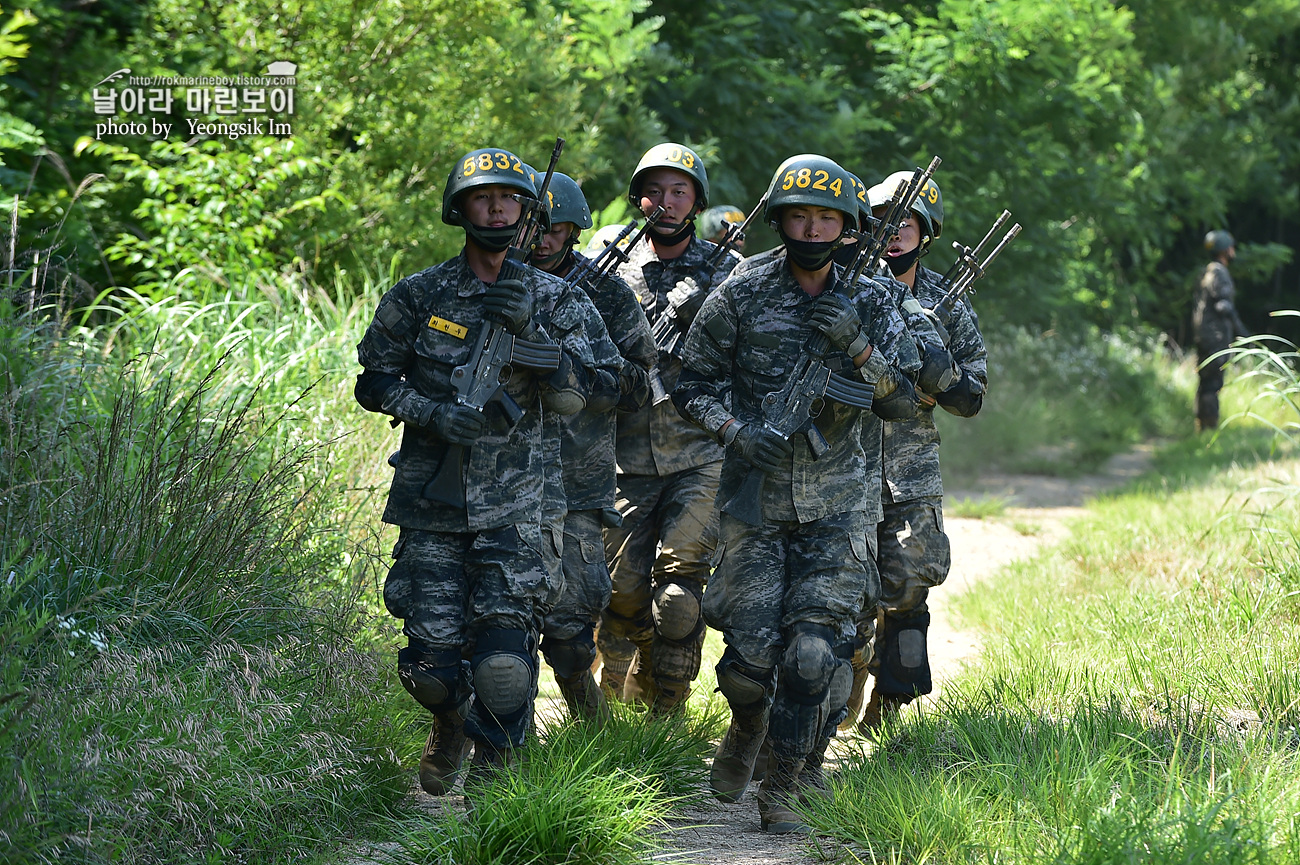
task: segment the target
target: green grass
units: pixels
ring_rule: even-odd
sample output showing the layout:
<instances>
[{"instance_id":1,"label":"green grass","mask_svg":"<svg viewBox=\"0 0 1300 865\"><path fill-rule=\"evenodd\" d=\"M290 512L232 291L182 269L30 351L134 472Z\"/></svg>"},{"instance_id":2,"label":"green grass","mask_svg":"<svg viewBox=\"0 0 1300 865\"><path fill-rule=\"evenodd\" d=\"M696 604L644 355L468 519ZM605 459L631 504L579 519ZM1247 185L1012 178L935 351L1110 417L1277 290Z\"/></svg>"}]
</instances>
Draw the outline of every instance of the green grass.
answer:
<instances>
[{"instance_id":1,"label":"green grass","mask_svg":"<svg viewBox=\"0 0 1300 865\"><path fill-rule=\"evenodd\" d=\"M984 519L1001 516L1005 513L1008 506L1008 501L1005 497L993 496L953 498L949 501L945 501L944 510L946 515L959 518Z\"/></svg>"}]
</instances>

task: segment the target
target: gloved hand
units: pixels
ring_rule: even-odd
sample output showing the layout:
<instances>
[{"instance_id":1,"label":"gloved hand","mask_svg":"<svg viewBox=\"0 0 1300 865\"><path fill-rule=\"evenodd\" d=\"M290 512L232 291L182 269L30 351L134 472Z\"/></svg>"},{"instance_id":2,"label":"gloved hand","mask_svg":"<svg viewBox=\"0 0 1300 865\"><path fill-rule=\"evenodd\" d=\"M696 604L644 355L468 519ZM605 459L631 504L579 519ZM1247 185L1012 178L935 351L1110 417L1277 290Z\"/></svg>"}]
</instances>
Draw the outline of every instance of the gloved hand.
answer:
<instances>
[{"instance_id":1,"label":"gloved hand","mask_svg":"<svg viewBox=\"0 0 1300 865\"><path fill-rule=\"evenodd\" d=\"M948 389L961 375L961 369L956 366L950 353L942 346L934 344L926 344L921 352L922 364L917 381L921 390L929 394L936 394Z\"/></svg>"},{"instance_id":2,"label":"gloved hand","mask_svg":"<svg viewBox=\"0 0 1300 865\"><path fill-rule=\"evenodd\" d=\"M669 291L666 297L669 305L674 311L678 320L688 326L698 312L703 303L707 293L698 284L694 278L686 277L678 282L673 289Z\"/></svg>"},{"instance_id":3,"label":"gloved hand","mask_svg":"<svg viewBox=\"0 0 1300 865\"><path fill-rule=\"evenodd\" d=\"M780 470L793 453L793 446L778 433L755 424L745 424L736 434L733 444L744 459L764 472L774 473Z\"/></svg>"},{"instance_id":4,"label":"gloved hand","mask_svg":"<svg viewBox=\"0 0 1300 865\"><path fill-rule=\"evenodd\" d=\"M533 307L531 295L521 281L510 279L500 279L489 287L484 297L484 306L489 316L503 323L510 333L518 335L526 331L531 323Z\"/></svg>"},{"instance_id":5,"label":"gloved hand","mask_svg":"<svg viewBox=\"0 0 1300 865\"><path fill-rule=\"evenodd\" d=\"M869 343L862 329L861 321L849 300L837 294L823 294L816 299L809 321L813 327L825 334L833 347L846 352L852 359L864 351Z\"/></svg>"},{"instance_id":6,"label":"gloved hand","mask_svg":"<svg viewBox=\"0 0 1300 865\"><path fill-rule=\"evenodd\" d=\"M474 444L487 430L487 422L483 413L471 407L450 403L436 403L429 422L425 426L441 438L453 444L467 446Z\"/></svg>"}]
</instances>

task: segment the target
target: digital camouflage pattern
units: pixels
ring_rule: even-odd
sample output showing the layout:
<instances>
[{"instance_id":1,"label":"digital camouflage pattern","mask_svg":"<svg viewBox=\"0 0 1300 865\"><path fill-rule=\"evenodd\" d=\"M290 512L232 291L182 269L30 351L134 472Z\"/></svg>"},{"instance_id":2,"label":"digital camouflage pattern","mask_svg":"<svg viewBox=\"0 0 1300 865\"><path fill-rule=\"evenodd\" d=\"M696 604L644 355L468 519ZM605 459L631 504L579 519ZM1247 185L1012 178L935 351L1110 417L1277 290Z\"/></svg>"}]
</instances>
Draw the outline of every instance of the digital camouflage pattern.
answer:
<instances>
[{"instance_id":1,"label":"digital camouflage pattern","mask_svg":"<svg viewBox=\"0 0 1300 865\"><path fill-rule=\"evenodd\" d=\"M617 408L625 412L641 411L650 401L649 375L658 360L647 317L631 288L616 274L611 273L597 288L592 277L579 280L578 285L594 305L621 359L618 372L620 398ZM598 413L586 410L562 419L564 484L569 509L575 511L613 507L615 494L617 416L613 410ZM587 260L574 252L574 268Z\"/></svg>"},{"instance_id":2,"label":"digital camouflage pattern","mask_svg":"<svg viewBox=\"0 0 1300 865\"><path fill-rule=\"evenodd\" d=\"M620 473L636 475L667 475L722 459L722 451L717 441L681 417L669 400L657 406L648 405L640 411L619 416L617 430L617 460ZM633 290L651 326L668 307L667 295L680 280L690 277L699 281L706 261L717 246L694 236L680 257L666 261L659 259L648 237L629 250L629 259L617 271ZM658 367L665 389L671 392L681 369L680 361L665 352L658 352ZM740 259L733 252L723 260L714 278L714 286L724 280Z\"/></svg>"},{"instance_id":3,"label":"digital camouflage pattern","mask_svg":"<svg viewBox=\"0 0 1300 865\"><path fill-rule=\"evenodd\" d=\"M1227 348L1236 336L1248 333L1238 314L1235 305L1235 286L1227 266L1218 261L1210 261L1198 285L1192 321L1198 350L1205 356Z\"/></svg>"},{"instance_id":4,"label":"digital camouflage pattern","mask_svg":"<svg viewBox=\"0 0 1300 865\"><path fill-rule=\"evenodd\" d=\"M902 421L891 421L884 424L884 502L900 502L943 495L939 458L940 435L933 419L934 406L921 405L915 418ZM954 309L951 323L947 327L949 335L948 349L957 363L967 375L987 386L987 353L974 311L963 299ZM915 288L908 296L906 284L890 280L891 285L911 331L921 341L941 342L930 320L920 312L920 305L932 310L942 298L941 275L924 267L918 267Z\"/></svg>"},{"instance_id":5,"label":"digital camouflage pattern","mask_svg":"<svg viewBox=\"0 0 1300 865\"><path fill-rule=\"evenodd\" d=\"M943 528L942 497L924 497L888 505L883 519L877 527L878 561L881 585L879 607L887 614L926 612L928 590L946 581L951 564L951 547Z\"/></svg>"},{"instance_id":6,"label":"digital camouflage pattern","mask_svg":"<svg viewBox=\"0 0 1300 865\"><path fill-rule=\"evenodd\" d=\"M525 412L512 428L495 404L484 410L490 423L486 434L466 452L465 509L461 509L423 498L424 485L434 476L446 450L445 442L413 422L434 401L453 401L450 372L469 358L474 340L486 325L482 302L487 286L471 271L463 252L454 258L401 280L382 297L374 318L358 346L358 359L365 370L403 377L386 393L382 412L405 422L400 454L383 518L388 523L426 531L475 531L526 522L541 522L544 474L539 376L523 368L514 369L504 388ZM557 304L566 287L560 281L528 267L522 279L532 294L536 308L549 312L542 333L560 343L573 362L572 380L565 385L581 393L588 387L583 375L597 367L591 345L580 337L585 320L576 304Z\"/></svg>"},{"instance_id":7,"label":"digital camouflage pattern","mask_svg":"<svg viewBox=\"0 0 1300 865\"><path fill-rule=\"evenodd\" d=\"M563 522L562 571L564 585L547 618L542 632L549 638L560 640L571 639L598 620L609 602L611 593L610 574L605 561L600 510L568 511Z\"/></svg>"},{"instance_id":8,"label":"digital camouflage pattern","mask_svg":"<svg viewBox=\"0 0 1300 865\"><path fill-rule=\"evenodd\" d=\"M682 411L715 438L730 418L761 425L763 396L783 387L814 331L807 321L816 300L800 288L782 256L727 280L707 298L687 336L681 363L706 380L692 385ZM808 522L851 511L875 510L863 494L864 485L880 471L880 449L863 447L863 412L829 399L815 422L831 448L819 459L814 459L802 434L791 439L794 450L791 466L764 478L761 503L764 520ZM859 285L851 298L873 347L890 360L906 356L910 365L919 365L911 338L888 293L863 283ZM718 498L720 506L731 500L749 472L750 464L736 452L728 452L724 460ZM845 376L863 378L843 352L831 351L826 364ZM832 291L843 282L843 270L833 264L826 290Z\"/></svg>"}]
</instances>

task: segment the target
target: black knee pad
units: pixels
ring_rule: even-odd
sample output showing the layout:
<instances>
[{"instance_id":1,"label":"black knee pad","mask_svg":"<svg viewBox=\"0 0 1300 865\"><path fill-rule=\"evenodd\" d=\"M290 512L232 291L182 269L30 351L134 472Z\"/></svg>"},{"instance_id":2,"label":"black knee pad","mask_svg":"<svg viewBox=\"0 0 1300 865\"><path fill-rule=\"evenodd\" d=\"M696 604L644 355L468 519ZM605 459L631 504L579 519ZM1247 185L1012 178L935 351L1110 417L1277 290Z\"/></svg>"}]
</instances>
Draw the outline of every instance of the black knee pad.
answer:
<instances>
[{"instance_id":1,"label":"black knee pad","mask_svg":"<svg viewBox=\"0 0 1300 865\"><path fill-rule=\"evenodd\" d=\"M702 616L702 587L697 584L683 581L673 581L662 584L655 590L652 603L652 613L656 633L663 638L676 643L693 643L704 627Z\"/></svg>"},{"instance_id":2,"label":"black knee pad","mask_svg":"<svg viewBox=\"0 0 1300 865\"><path fill-rule=\"evenodd\" d=\"M514 629L487 629L479 634L471 665L475 699L504 725L510 724L523 715L529 707L536 678L536 672L532 640L527 631Z\"/></svg>"},{"instance_id":3,"label":"black knee pad","mask_svg":"<svg viewBox=\"0 0 1300 865\"><path fill-rule=\"evenodd\" d=\"M440 712L459 706L463 701L467 692L464 686L460 650L446 650L427 652L412 646L398 650L398 673L402 684L415 700L432 712Z\"/></svg>"},{"instance_id":4,"label":"black knee pad","mask_svg":"<svg viewBox=\"0 0 1300 865\"><path fill-rule=\"evenodd\" d=\"M561 640L548 637L544 637L541 644L541 650L547 662L552 668L557 679L566 680L571 679L590 669L596 658L596 649L594 639L594 626L589 624L577 635L571 638Z\"/></svg>"},{"instance_id":5,"label":"black knee pad","mask_svg":"<svg viewBox=\"0 0 1300 865\"><path fill-rule=\"evenodd\" d=\"M835 637L834 631L828 626L801 622L794 625L781 660L781 681L783 689L794 702L804 705L819 705L826 697L833 676L839 664L833 645Z\"/></svg>"},{"instance_id":6,"label":"black knee pad","mask_svg":"<svg viewBox=\"0 0 1300 865\"><path fill-rule=\"evenodd\" d=\"M751 666L742 662L732 648L728 647L715 668L718 689L733 707L747 706L765 700L770 700L775 690L774 676L775 670Z\"/></svg>"},{"instance_id":7,"label":"black knee pad","mask_svg":"<svg viewBox=\"0 0 1300 865\"><path fill-rule=\"evenodd\" d=\"M877 689L885 696L914 697L930 693L933 687L928 657L927 636L930 619L929 612L905 616L896 617L887 613L883 618L883 624L877 635L876 654L880 662L877 678Z\"/></svg>"}]
</instances>

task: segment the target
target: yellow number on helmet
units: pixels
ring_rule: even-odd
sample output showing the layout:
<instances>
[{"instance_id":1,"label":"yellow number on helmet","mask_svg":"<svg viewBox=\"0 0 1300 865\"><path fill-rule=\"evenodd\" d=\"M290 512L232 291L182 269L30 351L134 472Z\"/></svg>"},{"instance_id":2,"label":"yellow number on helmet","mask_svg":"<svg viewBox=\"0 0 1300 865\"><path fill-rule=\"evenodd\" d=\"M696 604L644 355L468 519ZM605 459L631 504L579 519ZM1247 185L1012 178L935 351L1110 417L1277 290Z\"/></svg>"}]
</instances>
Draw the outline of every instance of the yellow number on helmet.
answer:
<instances>
[{"instance_id":1,"label":"yellow number on helmet","mask_svg":"<svg viewBox=\"0 0 1300 865\"><path fill-rule=\"evenodd\" d=\"M833 191L837 198L842 195L842 182L841 178L835 178L829 185L830 190Z\"/></svg>"},{"instance_id":2,"label":"yellow number on helmet","mask_svg":"<svg viewBox=\"0 0 1300 865\"><path fill-rule=\"evenodd\" d=\"M509 156L504 152L498 152L495 154L496 160L496 167L503 170L508 169L510 164L509 161Z\"/></svg>"},{"instance_id":3,"label":"yellow number on helmet","mask_svg":"<svg viewBox=\"0 0 1300 865\"><path fill-rule=\"evenodd\" d=\"M803 168L798 170L795 182L799 188L807 188L811 182L811 169L807 168Z\"/></svg>"},{"instance_id":4,"label":"yellow number on helmet","mask_svg":"<svg viewBox=\"0 0 1300 865\"><path fill-rule=\"evenodd\" d=\"M782 190L788 190L793 187L795 180L793 170L787 172L783 179Z\"/></svg>"},{"instance_id":5,"label":"yellow number on helmet","mask_svg":"<svg viewBox=\"0 0 1300 865\"><path fill-rule=\"evenodd\" d=\"M827 191L826 181L829 179L829 174L824 170L818 169L814 175L815 179L811 188L822 191Z\"/></svg>"},{"instance_id":6,"label":"yellow number on helmet","mask_svg":"<svg viewBox=\"0 0 1300 865\"><path fill-rule=\"evenodd\" d=\"M475 173L476 169L474 157L465 158L462 168L462 175L468 177Z\"/></svg>"},{"instance_id":7,"label":"yellow number on helmet","mask_svg":"<svg viewBox=\"0 0 1300 865\"><path fill-rule=\"evenodd\" d=\"M516 156L512 158L512 170L522 175L525 174L522 167L521 160Z\"/></svg>"},{"instance_id":8,"label":"yellow number on helmet","mask_svg":"<svg viewBox=\"0 0 1300 865\"><path fill-rule=\"evenodd\" d=\"M681 162L685 168L693 168L695 160L692 153L684 151Z\"/></svg>"},{"instance_id":9,"label":"yellow number on helmet","mask_svg":"<svg viewBox=\"0 0 1300 865\"><path fill-rule=\"evenodd\" d=\"M480 170L488 171L492 169L493 161L491 153L484 153L479 155L478 160L478 166Z\"/></svg>"},{"instance_id":10,"label":"yellow number on helmet","mask_svg":"<svg viewBox=\"0 0 1300 865\"><path fill-rule=\"evenodd\" d=\"M682 159L682 149L679 147L673 147L670 151L667 157L668 161L681 163Z\"/></svg>"}]
</instances>

